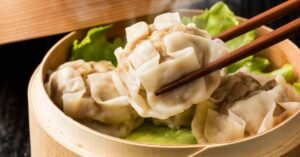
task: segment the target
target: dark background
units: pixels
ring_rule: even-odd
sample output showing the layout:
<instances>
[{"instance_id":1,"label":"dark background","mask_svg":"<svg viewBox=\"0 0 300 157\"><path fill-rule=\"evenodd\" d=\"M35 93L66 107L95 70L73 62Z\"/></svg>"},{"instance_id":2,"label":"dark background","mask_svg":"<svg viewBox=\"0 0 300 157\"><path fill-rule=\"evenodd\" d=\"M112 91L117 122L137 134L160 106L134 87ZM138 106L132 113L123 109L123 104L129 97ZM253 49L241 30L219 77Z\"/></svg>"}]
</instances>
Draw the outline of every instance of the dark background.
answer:
<instances>
[{"instance_id":1,"label":"dark background","mask_svg":"<svg viewBox=\"0 0 300 157\"><path fill-rule=\"evenodd\" d=\"M30 156L29 129L28 122L27 99L27 87L30 77L34 70L38 65L49 48L65 34L26 41L4 45L0 45L0 67L1 71L0 84L0 157L5 156L23 156L25 157ZM253 16L284 1L284 0L224 0L237 15L248 18ZM299 11L267 26L274 28L276 28L300 16ZM191 6L191 8L208 8L218 0L205 0ZM291 39L300 47L300 40L299 35Z\"/></svg>"}]
</instances>

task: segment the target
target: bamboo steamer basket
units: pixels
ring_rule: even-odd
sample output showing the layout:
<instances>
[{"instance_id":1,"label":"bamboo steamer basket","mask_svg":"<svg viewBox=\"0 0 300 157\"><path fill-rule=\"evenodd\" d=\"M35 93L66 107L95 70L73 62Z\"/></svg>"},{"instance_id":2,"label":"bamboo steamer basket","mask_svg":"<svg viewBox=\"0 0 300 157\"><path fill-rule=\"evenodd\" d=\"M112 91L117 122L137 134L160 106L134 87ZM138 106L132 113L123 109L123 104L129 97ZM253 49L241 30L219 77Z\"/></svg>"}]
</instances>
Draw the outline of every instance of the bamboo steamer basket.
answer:
<instances>
[{"instance_id":1,"label":"bamboo steamer basket","mask_svg":"<svg viewBox=\"0 0 300 157\"><path fill-rule=\"evenodd\" d=\"M86 31L77 31L69 34L54 45L48 52L41 63L32 76L28 89L29 112L30 130L31 152L33 157L55 156L56 157L82 156L115 157L123 157L127 156L134 157L163 157L204 156L226 156L230 157L239 156L262 156L267 157L280 156L287 153L291 156L295 156L300 155L299 147L295 148L300 144L300 115L299 111L295 114L286 120L270 130L261 134L228 143L220 144L198 145L153 145L137 143L105 135L91 129L77 122L63 113L51 100L48 96L43 86L48 70L53 70L67 60L72 42L76 39L81 39L84 35ZM287 63L293 66L296 77L299 82L300 68L300 51L290 40L286 40L269 48L258 54L260 56L267 57L271 61L273 68L277 68ZM113 28L108 33L109 36L124 35L124 28L129 24L128 21L123 21L114 24ZM181 15L188 16L201 13L201 10L180 10ZM272 30L264 26L257 29L257 35L259 36ZM152 22L153 16L144 17L137 19ZM292 153L288 153L293 149Z\"/></svg>"}]
</instances>

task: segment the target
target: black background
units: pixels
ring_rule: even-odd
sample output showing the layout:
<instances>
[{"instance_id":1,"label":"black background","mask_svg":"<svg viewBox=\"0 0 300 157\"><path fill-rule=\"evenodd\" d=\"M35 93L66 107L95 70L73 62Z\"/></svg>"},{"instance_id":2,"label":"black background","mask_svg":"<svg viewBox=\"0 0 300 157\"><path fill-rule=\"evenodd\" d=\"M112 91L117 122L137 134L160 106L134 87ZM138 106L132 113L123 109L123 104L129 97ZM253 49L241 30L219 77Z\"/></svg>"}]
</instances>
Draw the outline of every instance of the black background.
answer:
<instances>
[{"instance_id":1,"label":"black background","mask_svg":"<svg viewBox=\"0 0 300 157\"><path fill-rule=\"evenodd\" d=\"M34 70L38 65L49 48L65 34L26 41L4 45L0 45L0 67L1 71L0 82L0 157L5 156L30 156L29 129L28 122L27 99L27 87L30 77ZM237 15L248 18L253 16L284 1L284 0L224 0ZM274 28L276 28L298 17L299 17L299 12L297 12L267 26ZM218 0L207 0L192 5L191 8L208 8ZM300 43L299 35L292 38L292 39L299 47Z\"/></svg>"}]
</instances>

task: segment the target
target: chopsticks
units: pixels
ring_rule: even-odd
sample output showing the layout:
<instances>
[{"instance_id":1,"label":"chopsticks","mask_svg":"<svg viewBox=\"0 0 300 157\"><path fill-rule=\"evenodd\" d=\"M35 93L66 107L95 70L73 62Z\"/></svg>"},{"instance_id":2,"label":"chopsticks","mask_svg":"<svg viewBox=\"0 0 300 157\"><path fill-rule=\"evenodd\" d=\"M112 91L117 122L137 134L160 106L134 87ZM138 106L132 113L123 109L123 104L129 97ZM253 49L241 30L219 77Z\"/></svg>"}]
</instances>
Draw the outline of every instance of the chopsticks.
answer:
<instances>
[{"instance_id":1,"label":"chopsticks","mask_svg":"<svg viewBox=\"0 0 300 157\"><path fill-rule=\"evenodd\" d=\"M300 18L297 19L259 38L252 42L237 49L232 52L222 56L219 58L209 63L204 67L191 73L184 76L166 85L155 92L157 96L171 90L179 87L190 82L208 74L225 67L238 61L242 59L258 52L283 40L296 34L300 32ZM229 40L248 31L264 24L270 22L294 11L300 8L300 0L291 0L286 2L252 18L247 21L241 25L234 28L218 35L216 37L226 40ZM286 13L277 13L283 11Z\"/></svg>"},{"instance_id":2,"label":"chopsticks","mask_svg":"<svg viewBox=\"0 0 300 157\"><path fill-rule=\"evenodd\" d=\"M287 0L287 1L276 6L262 13L255 16L243 23L233 28L223 32L213 37L214 38L218 38L223 40L224 42L234 38L245 33L258 27L262 25L267 24L291 13L295 11L300 10L300 0Z\"/></svg>"}]
</instances>

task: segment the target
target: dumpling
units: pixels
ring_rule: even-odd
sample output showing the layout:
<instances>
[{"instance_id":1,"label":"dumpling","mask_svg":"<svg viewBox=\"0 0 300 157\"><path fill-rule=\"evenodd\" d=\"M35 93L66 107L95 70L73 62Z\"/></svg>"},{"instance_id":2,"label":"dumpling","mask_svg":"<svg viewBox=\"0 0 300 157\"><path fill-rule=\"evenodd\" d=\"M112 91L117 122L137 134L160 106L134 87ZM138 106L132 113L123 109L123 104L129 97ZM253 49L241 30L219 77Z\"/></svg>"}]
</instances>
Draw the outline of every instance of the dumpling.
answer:
<instances>
[{"instance_id":1,"label":"dumpling","mask_svg":"<svg viewBox=\"0 0 300 157\"><path fill-rule=\"evenodd\" d=\"M207 113L207 117L205 125L204 135L206 138L208 143L218 143L231 141L236 139L243 138L244 136L245 124L246 126L245 121L229 110L227 115L222 114L210 109L208 109Z\"/></svg>"},{"instance_id":2,"label":"dumpling","mask_svg":"<svg viewBox=\"0 0 300 157\"><path fill-rule=\"evenodd\" d=\"M159 119L166 119L181 113L188 109L193 105L201 102L209 98L213 92L218 87L220 80L220 75L218 71L199 79L179 88L159 96L155 96L155 91L167 84L191 72L199 69L208 63L217 58L221 55L230 51L221 40L212 40L207 32L199 29L193 24L186 25L182 24L178 13L166 13L156 17L153 24L148 25L144 22L140 22L126 29L127 44L124 49L118 48L115 52L118 62L118 66L112 77L118 91L123 95L128 96L132 106L141 117L151 117Z\"/></svg>"},{"instance_id":3,"label":"dumpling","mask_svg":"<svg viewBox=\"0 0 300 157\"><path fill-rule=\"evenodd\" d=\"M83 123L102 132L115 136L122 137L126 135L141 124L143 120L130 105L129 100L127 96L121 96L115 87L112 80L112 76L114 68L111 63L106 61L94 62L85 62L81 59L76 61L68 62L60 66L50 76L48 83L45 85L49 95L52 99L66 114L75 119L77 119Z\"/></svg>"},{"instance_id":4,"label":"dumpling","mask_svg":"<svg viewBox=\"0 0 300 157\"><path fill-rule=\"evenodd\" d=\"M228 115L223 114L216 111L217 107L212 101L208 100L198 104L196 107L195 115L192 121L192 133L195 137L196 138L198 143L200 144L209 143L219 143L241 138L244 137L245 123L243 120L230 111L229 110Z\"/></svg>"},{"instance_id":5,"label":"dumpling","mask_svg":"<svg viewBox=\"0 0 300 157\"><path fill-rule=\"evenodd\" d=\"M192 120L194 116L195 108L195 106L192 107L188 109L183 112L176 115L168 118L164 120L153 118L152 119L153 124L156 125L166 125L170 128L175 128L177 129L181 127L190 127L191 125Z\"/></svg>"},{"instance_id":6,"label":"dumpling","mask_svg":"<svg viewBox=\"0 0 300 157\"><path fill-rule=\"evenodd\" d=\"M191 123L192 133L195 137L197 140L198 144L208 143L207 142L207 140L204 135L204 131L207 117L208 111L209 110L215 110L216 108L215 104L208 100L203 102L202 102L196 105L195 109L195 113Z\"/></svg>"},{"instance_id":7,"label":"dumpling","mask_svg":"<svg viewBox=\"0 0 300 157\"><path fill-rule=\"evenodd\" d=\"M258 134L265 131L271 129L276 123L275 118L287 113L291 114L297 112L300 108L300 98L294 90L292 86L286 83L281 80L277 80L277 84L272 90L261 91L257 94L245 100L238 101L229 109L243 119L246 123L246 134L249 135Z\"/></svg>"},{"instance_id":8,"label":"dumpling","mask_svg":"<svg viewBox=\"0 0 300 157\"><path fill-rule=\"evenodd\" d=\"M221 83L217 90L213 93L211 98L205 102L201 103L196 106L196 111L192 123L192 133L197 139L199 143L218 143L230 141L252 135L261 133L272 128L277 124L285 119L290 115L300 110L300 96L295 91L291 85L286 83L279 75L277 78L246 72L238 72L234 74L223 76L221 80Z\"/></svg>"}]
</instances>

